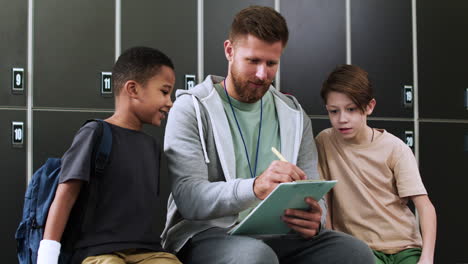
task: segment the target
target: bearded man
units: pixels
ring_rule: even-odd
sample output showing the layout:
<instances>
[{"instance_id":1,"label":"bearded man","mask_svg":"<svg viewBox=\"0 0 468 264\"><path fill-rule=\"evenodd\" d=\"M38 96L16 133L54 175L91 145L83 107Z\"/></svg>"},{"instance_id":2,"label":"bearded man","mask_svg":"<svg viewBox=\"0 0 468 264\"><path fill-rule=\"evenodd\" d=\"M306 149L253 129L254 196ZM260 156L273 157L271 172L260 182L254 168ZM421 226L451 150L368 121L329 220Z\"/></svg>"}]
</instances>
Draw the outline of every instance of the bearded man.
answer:
<instances>
[{"instance_id":1,"label":"bearded man","mask_svg":"<svg viewBox=\"0 0 468 264\"><path fill-rule=\"evenodd\" d=\"M238 223L280 183L306 179L318 179L317 164L317 154L310 120L294 97L282 94L271 85L277 71L281 55L288 39L288 30L285 19L271 7L252 6L240 11L235 17L230 30L229 39L224 42L224 49L228 64L228 77L209 76L200 84L189 90L179 90L168 118L165 136L165 153L168 159L169 176L172 180L172 192L169 200L166 227L162 236L164 247L177 253L183 263L268 263L374 263L373 255L364 243L348 235L325 229L326 206L323 200L317 202L308 196L305 200L310 210L287 209L281 219L292 229L291 235L255 237L228 235L227 231ZM278 161L271 151L272 146L279 149L289 162Z\"/></svg>"}]
</instances>

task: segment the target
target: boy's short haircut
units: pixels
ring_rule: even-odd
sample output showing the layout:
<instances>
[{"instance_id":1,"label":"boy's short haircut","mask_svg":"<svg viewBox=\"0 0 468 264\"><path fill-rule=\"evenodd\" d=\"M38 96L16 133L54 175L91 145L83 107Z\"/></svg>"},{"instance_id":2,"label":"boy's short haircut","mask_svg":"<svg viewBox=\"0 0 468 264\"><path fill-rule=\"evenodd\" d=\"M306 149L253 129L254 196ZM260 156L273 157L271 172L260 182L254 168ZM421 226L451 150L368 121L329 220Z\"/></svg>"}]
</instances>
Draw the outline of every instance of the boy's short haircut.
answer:
<instances>
[{"instance_id":1,"label":"boy's short haircut","mask_svg":"<svg viewBox=\"0 0 468 264\"><path fill-rule=\"evenodd\" d=\"M327 79L323 83L320 94L325 104L327 103L327 97L330 92L336 92L344 94L350 98L362 112L365 112L366 108L371 100L374 98L372 85L368 77L368 73L360 67L353 65L342 64L337 66L329 75Z\"/></svg>"},{"instance_id":2,"label":"boy's short haircut","mask_svg":"<svg viewBox=\"0 0 468 264\"><path fill-rule=\"evenodd\" d=\"M169 57L157 49L146 47L132 47L122 53L114 65L112 71L112 76L113 80L112 83L114 92L117 97L120 93L121 89L128 80L133 80L144 86L150 78L158 74L162 66L166 66L174 70L174 65Z\"/></svg>"},{"instance_id":3,"label":"boy's short haircut","mask_svg":"<svg viewBox=\"0 0 468 264\"><path fill-rule=\"evenodd\" d=\"M254 36L259 39L271 43L281 41L284 48L288 41L289 32L286 21L282 15L270 7L260 6L251 6L242 10L236 14L231 25L229 36L229 40L234 43L237 38L245 36L249 34Z\"/></svg>"}]
</instances>

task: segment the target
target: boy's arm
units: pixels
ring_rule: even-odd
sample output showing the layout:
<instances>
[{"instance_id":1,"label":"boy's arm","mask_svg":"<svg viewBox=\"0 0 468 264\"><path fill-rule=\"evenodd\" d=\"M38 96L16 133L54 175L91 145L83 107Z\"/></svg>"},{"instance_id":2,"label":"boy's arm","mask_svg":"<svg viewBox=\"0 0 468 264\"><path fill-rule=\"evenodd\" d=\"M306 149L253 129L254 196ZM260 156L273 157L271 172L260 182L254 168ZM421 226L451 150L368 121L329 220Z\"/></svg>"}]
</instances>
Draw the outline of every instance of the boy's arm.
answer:
<instances>
[{"instance_id":1,"label":"boy's arm","mask_svg":"<svg viewBox=\"0 0 468 264\"><path fill-rule=\"evenodd\" d=\"M418 212L420 220L420 225L422 233L423 244L422 253L420 259L418 263L433 263L434 252L436 235L436 214L435 209L433 205L429 199L427 195L418 195L416 196L412 196L411 198Z\"/></svg>"},{"instance_id":2,"label":"boy's arm","mask_svg":"<svg viewBox=\"0 0 468 264\"><path fill-rule=\"evenodd\" d=\"M38 253L38 264L43 263L57 263L58 258L60 251L60 241L70 214L72 208L80 192L82 181L78 180L72 180L59 184L57 188L56 194L49 210L44 233L43 239L41 242Z\"/></svg>"},{"instance_id":3,"label":"boy's arm","mask_svg":"<svg viewBox=\"0 0 468 264\"><path fill-rule=\"evenodd\" d=\"M71 180L64 183L59 184L57 188L56 194L53 202L50 207L46 223L43 240L44 239L60 241L70 214L72 208L79 194L81 187L82 181L78 180Z\"/></svg>"}]
</instances>

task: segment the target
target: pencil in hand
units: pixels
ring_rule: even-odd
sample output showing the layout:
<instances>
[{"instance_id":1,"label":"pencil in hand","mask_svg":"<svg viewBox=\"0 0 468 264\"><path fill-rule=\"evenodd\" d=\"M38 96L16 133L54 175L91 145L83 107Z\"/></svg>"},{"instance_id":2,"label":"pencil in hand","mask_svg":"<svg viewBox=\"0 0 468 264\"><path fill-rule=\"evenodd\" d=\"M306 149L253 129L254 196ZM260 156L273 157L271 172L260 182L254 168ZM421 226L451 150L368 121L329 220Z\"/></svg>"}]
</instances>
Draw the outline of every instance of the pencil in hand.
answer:
<instances>
[{"instance_id":1,"label":"pencil in hand","mask_svg":"<svg viewBox=\"0 0 468 264\"><path fill-rule=\"evenodd\" d=\"M287 162L287 161L278 150L274 147L271 148L271 149L274 154L279 158L279 160Z\"/></svg>"},{"instance_id":2,"label":"pencil in hand","mask_svg":"<svg viewBox=\"0 0 468 264\"><path fill-rule=\"evenodd\" d=\"M271 148L271 149L274 154L279 158L279 160L287 162L287 161L278 150L274 147ZM325 180L321 178L319 179L311 179L297 180L300 181L308 181L312 182L315 181L323 181Z\"/></svg>"}]
</instances>

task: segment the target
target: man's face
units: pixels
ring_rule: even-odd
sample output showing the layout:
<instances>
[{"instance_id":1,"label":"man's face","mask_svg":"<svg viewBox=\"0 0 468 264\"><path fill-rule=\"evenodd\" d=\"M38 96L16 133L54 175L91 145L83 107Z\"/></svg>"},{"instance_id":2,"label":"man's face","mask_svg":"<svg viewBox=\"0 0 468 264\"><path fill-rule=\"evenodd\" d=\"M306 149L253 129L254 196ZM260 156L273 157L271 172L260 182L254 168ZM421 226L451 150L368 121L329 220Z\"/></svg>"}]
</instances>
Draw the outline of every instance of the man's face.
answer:
<instances>
[{"instance_id":1,"label":"man's face","mask_svg":"<svg viewBox=\"0 0 468 264\"><path fill-rule=\"evenodd\" d=\"M224 43L226 56L229 62L229 75L232 81L234 87L227 87L230 96L242 102L251 103L258 101L266 93L276 74L283 48L281 41L269 43L259 39L251 35L236 39L234 43L228 40Z\"/></svg>"}]
</instances>

